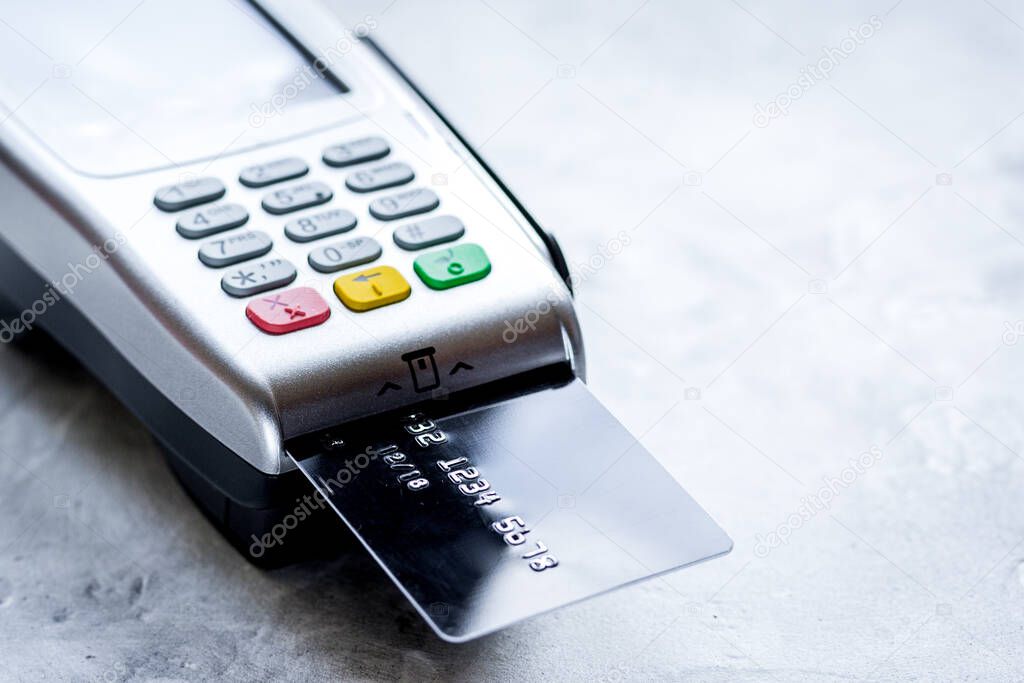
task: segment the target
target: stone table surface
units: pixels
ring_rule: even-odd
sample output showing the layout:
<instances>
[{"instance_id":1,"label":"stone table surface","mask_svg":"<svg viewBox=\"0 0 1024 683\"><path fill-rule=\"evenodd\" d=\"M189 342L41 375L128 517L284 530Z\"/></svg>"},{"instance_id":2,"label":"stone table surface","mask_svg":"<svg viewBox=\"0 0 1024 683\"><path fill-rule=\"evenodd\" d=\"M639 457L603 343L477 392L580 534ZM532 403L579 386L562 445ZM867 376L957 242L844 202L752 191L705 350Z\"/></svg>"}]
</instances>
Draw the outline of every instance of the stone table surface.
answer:
<instances>
[{"instance_id":1,"label":"stone table surface","mask_svg":"<svg viewBox=\"0 0 1024 683\"><path fill-rule=\"evenodd\" d=\"M446 645L432 635L372 561L361 553L267 572L255 568L225 543L181 491L143 428L89 375L43 345L3 346L0 357L0 678L92 680L274 679L773 680L1020 679L1024 676L1024 397L1024 133L1024 8L1009 2L893 0L840 4L790 1L558 3L499 1L331 0L339 16L366 24L451 115L546 226L555 231L580 275L579 298L592 389L736 540L732 555L526 622L467 645Z\"/></svg>"}]
</instances>

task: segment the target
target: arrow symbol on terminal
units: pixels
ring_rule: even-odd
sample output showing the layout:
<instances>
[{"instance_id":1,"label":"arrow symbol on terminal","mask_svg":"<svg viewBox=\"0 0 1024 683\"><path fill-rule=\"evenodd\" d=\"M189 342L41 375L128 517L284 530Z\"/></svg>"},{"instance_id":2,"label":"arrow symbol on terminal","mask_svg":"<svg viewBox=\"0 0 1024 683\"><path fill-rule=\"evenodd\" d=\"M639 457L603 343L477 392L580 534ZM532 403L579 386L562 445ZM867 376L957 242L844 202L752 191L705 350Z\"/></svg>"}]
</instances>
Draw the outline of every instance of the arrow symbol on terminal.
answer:
<instances>
[{"instance_id":1,"label":"arrow symbol on terminal","mask_svg":"<svg viewBox=\"0 0 1024 683\"><path fill-rule=\"evenodd\" d=\"M377 396L380 396L390 390L399 390L402 388L393 382L387 381L381 388L377 393Z\"/></svg>"},{"instance_id":2,"label":"arrow symbol on terminal","mask_svg":"<svg viewBox=\"0 0 1024 683\"><path fill-rule=\"evenodd\" d=\"M450 376L455 374L461 370L473 370L474 366L464 362L460 361L456 363L456 364L449 373Z\"/></svg>"},{"instance_id":3,"label":"arrow symbol on terminal","mask_svg":"<svg viewBox=\"0 0 1024 683\"><path fill-rule=\"evenodd\" d=\"M362 274L354 278L353 277L353 281L360 282L367 282L369 279L380 276L382 274L379 272L368 274Z\"/></svg>"}]
</instances>

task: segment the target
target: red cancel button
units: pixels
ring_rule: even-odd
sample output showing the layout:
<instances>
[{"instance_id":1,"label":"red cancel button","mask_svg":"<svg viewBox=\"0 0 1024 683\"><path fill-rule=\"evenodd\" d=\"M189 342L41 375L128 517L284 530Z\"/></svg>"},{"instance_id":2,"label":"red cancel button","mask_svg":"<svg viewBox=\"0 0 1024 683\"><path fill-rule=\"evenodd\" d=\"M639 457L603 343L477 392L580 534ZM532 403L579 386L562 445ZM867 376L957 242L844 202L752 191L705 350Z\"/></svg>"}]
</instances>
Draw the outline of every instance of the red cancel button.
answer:
<instances>
[{"instance_id":1,"label":"red cancel button","mask_svg":"<svg viewBox=\"0 0 1024 683\"><path fill-rule=\"evenodd\" d=\"M250 301L246 308L246 316L258 327L269 334L283 334L320 324L330 317L330 310L327 303L314 289L307 287L298 287L279 292L265 294Z\"/></svg>"}]
</instances>

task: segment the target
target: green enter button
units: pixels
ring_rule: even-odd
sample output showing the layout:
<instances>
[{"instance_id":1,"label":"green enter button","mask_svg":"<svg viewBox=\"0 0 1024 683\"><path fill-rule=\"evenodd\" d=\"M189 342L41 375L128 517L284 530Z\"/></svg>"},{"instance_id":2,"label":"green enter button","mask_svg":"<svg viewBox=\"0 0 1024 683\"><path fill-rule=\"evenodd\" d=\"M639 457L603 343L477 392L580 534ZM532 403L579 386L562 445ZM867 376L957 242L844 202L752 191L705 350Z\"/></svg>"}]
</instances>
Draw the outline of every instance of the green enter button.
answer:
<instances>
[{"instance_id":1,"label":"green enter button","mask_svg":"<svg viewBox=\"0 0 1024 683\"><path fill-rule=\"evenodd\" d=\"M491 272L491 264L484 250L476 244L462 244L453 247L430 252L417 257L414 262L414 269L423 282L432 289L443 290L482 279Z\"/></svg>"}]
</instances>

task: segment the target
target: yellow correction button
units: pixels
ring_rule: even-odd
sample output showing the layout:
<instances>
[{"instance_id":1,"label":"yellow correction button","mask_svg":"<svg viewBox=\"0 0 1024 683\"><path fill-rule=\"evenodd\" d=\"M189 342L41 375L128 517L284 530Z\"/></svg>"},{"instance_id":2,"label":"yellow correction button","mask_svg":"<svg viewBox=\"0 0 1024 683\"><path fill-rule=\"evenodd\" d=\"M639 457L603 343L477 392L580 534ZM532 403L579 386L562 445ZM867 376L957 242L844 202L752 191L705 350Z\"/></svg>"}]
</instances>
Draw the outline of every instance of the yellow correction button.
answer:
<instances>
[{"instance_id":1,"label":"yellow correction button","mask_svg":"<svg viewBox=\"0 0 1024 683\"><path fill-rule=\"evenodd\" d=\"M398 302L408 298L411 292L410 285L397 270L389 266L378 266L342 276L336 279L333 286L335 293L346 307L355 311L365 311Z\"/></svg>"}]
</instances>

